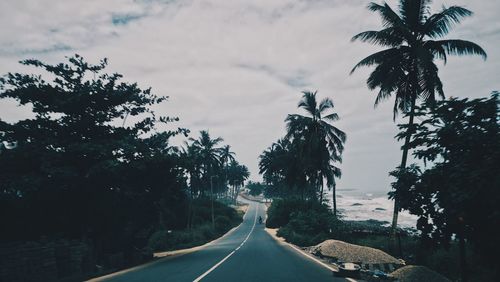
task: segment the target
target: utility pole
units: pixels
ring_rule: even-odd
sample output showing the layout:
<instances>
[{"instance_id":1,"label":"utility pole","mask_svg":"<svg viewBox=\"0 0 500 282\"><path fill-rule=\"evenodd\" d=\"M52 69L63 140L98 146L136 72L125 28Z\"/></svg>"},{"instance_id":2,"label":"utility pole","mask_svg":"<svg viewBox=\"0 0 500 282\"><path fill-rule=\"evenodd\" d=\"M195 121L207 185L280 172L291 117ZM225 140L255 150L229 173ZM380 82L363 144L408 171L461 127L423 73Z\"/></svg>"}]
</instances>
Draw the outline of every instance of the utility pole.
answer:
<instances>
[{"instance_id":1,"label":"utility pole","mask_svg":"<svg viewBox=\"0 0 500 282\"><path fill-rule=\"evenodd\" d=\"M211 210L212 224L212 228L215 229L215 225L214 208L213 190L213 177L217 177L213 175L211 176L210 177L211 196Z\"/></svg>"}]
</instances>

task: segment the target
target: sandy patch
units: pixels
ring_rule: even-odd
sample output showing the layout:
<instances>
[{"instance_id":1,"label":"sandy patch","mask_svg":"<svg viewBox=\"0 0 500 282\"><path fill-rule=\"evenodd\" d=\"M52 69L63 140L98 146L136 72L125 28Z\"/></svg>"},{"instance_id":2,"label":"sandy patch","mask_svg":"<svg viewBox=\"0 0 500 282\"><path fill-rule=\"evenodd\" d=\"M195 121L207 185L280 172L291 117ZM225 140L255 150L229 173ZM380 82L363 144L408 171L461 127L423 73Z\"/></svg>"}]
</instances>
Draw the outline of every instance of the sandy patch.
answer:
<instances>
[{"instance_id":1,"label":"sandy patch","mask_svg":"<svg viewBox=\"0 0 500 282\"><path fill-rule=\"evenodd\" d=\"M311 253L331 258L343 262L350 262L366 264L391 264L402 265L401 261L382 251L374 248L352 244L336 240L327 240L311 248Z\"/></svg>"},{"instance_id":2,"label":"sandy patch","mask_svg":"<svg viewBox=\"0 0 500 282\"><path fill-rule=\"evenodd\" d=\"M397 278L401 282L418 282L422 281L429 282L452 282L440 274L424 266L418 266L410 265L401 268L391 273L390 276Z\"/></svg>"}]
</instances>

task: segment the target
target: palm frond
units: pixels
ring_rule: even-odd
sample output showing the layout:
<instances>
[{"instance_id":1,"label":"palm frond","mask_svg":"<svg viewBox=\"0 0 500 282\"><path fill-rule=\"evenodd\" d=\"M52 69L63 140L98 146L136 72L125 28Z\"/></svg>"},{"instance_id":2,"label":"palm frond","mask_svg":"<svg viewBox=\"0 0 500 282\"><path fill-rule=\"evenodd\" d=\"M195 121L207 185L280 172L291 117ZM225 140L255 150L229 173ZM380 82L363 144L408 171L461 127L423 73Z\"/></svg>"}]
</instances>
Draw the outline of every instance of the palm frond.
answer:
<instances>
[{"instance_id":1,"label":"palm frond","mask_svg":"<svg viewBox=\"0 0 500 282\"><path fill-rule=\"evenodd\" d=\"M328 98L325 98L320 102L318 110L320 114L329 109L333 109L334 107L333 101L332 100Z\"/></svg>"},{"instance_id":2,"label":"palm frond","mask_svg":"<svg viewBox=\"0 0 500 282\"><path fill-rule=\"evenodd\" d=\"M297 114L289 114L285 120L286 124L286 130L287 132L285 138L288 139L295 135L298 135L304 131L312 122L312 118L304 116Z\"/></svg>"},{"instance_id":3,"label":"palm frond","mask_svg":"<svg viewBox=\"0 0 500 282\"><path fill-rule=\"evenodd\" d=\"M469 10L465 8L458 6L452 6L448 8L445 8L440 12L429 17L423 26L423 30L422 34L428 36L432 38L442 37L448 34L452 27L457 24L461 22L463 18L471 16L473 13Z\"/></svg>"},{"instance_id":4,"label":"palm frond","mask_svg":"<svg viewBox=\"0 0 500 282\"><path fill-rule=\"evenodd\" d=\"M392 95L393 91L394 91L398 88L394 86L395 87L385 88L380 87L379 93L378 93L374 103L374 107L377 107L380 103L389 99Z\"/></svg>"},{"instance_id":5,"label":"palm frond","mask_svg":"<svg viewBox=\"0 0 500 282\"><path fill-rule=\"evenodd\" d=\"M404 66L402 57L394 57L383 62L379 64L369 76L367 80L367 85L370 90L374 90L375 88L379 87L388 91L391 92L397 87L399 82L404 78L405 74Z\"/></svg>"},{"instance_id":6,"label":"palm frond","mask_svg":"<svg viewBox=\"0 0 500 282\"><path fill-rule=\"evenodd\" d=\"M440 40L434 42L439 46L443 47L447 54L454 55L460 55L458 56L467 55L479 55L485 60L487 59L487 55L485 51L478 45L472 42L463 40L451 39L453 40Z\"/></svg>"},{"instance_id":7,"label":"palm frond","mask_svg":"<svg viewBox=\"0 0 500 282\"><path fill-rule=\"evenodd\" d=\"M447 62L447 53L446 51L441 44L437 44L435 41L429 40L424 43L424 48L428 50L433 56L443 60L444 64L448 63Z\"/></svg>"},{"instance_id":8,"label":"palm frond","mask_svg":"<svg viewBox=\"0 0 500 282\"><path fill-rule=\"evenodd\" d=\"M443 86L438 74L438 68L431 58L426 59L428 60L421 60L419 66L418 84L420 89L419 94L419 98L427 102L431 102L431 103L435 101L436 91L440 98L444 98Z\"/></svg>"},{"instance_id":9,"label":"palm frond","mask_svg":"<svg viewBox=\"0 0 500 282\"><path fill-rule=\"evenodd\" d=\"M401 58L403 53L408 48L404 47L400 47L396 48L392 48L377 52L367 57L362 60L357 64L353 68L350 73L351 74L357 69L364 66L371 66L376 64L380 64L387 61L388 59Z\"/></svg>"},{"instance_id":10,"label":"palm frond","mask_svg":"<svg viewBox=\"0 0 500 282\"><path fill-rule=\"evenodd\" d=\"M316 92L304 91L303 96L299 103L298 102L298 107L304 109L313 116L317 115L316 114L317 105L316 98Z\"/></svg>"},{"instance_id":11,"label":"palm frond","mask_svg":"<svg viewBox=\"0 0 500 282\"><path fill-rule=\"evenodd\" d=\"M366 31L358 34L353 37L350 41L354 41L358 40L363 42L367 42L373 44L382 45L380 46L396 47L403 43L405 39L401 34L397 32L399 30L394 27L390 27L383 30L377 31Z\"/></svg>"},{"instance_id":12,"label":"palm frond","mask_svg":"<svg viewBox=\"0 0 500 282\"><path fill-rule=\"evenodd\" d=\"M379 13L383 21L383 25L386 27L393 26L404 26L404 24L400 16L386 3L384 3L384 5L377 4L377 3L372 2L368 4L368 10Z\"/></svg>"},{"instance_id":13,"label":"palm frond","mask_svg":"<svg viewBox=\"0 0 500 282\"><path fill-rule=\"evenodd\" d=\"M323 117L324 120L333 121L331 122L335 121L338 121L340 118L337 113L331 113L333 114L329 114Z\"/></svg>"}]
</instances>

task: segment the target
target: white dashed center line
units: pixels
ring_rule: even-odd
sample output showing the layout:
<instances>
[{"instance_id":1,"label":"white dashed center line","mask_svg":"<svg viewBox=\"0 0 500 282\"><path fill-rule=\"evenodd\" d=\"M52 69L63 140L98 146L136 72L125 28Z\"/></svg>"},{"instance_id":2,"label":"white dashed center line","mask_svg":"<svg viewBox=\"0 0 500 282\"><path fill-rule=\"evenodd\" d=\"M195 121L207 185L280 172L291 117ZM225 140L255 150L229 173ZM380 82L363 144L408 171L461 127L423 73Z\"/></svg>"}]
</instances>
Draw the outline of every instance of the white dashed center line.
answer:
<instances>
[{"instance_id":1,"label":"white dashed center line","mask_svg":"<svg viewBox=\"0 0 500 282\"><path fill-rule=\"evenodd\" d=\"M254 229L256 225L258 209L259 206L257 205L255 213L254 222L252 227L250 231L246 237L240 245L234 250L207 271L193 281L194 282L198 282L205 277L219 266L230 257L246 243Z\"/></svg>"}]
</instances>

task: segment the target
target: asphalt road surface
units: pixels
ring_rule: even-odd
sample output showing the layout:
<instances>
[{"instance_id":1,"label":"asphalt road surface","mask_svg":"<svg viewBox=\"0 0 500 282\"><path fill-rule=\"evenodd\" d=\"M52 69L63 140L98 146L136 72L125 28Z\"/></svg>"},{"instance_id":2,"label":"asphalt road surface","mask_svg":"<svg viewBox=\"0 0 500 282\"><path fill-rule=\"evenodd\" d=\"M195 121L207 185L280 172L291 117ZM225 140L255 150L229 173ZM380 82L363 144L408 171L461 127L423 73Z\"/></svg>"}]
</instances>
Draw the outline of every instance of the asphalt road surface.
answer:
<instances>
[{"instance_id":1,"label":"asphalt road surface","mask_svg":"<svg viewBox=\"0 0 500 282\"><path fill-rule=\"evenodd\" d=\"M240 282L255 281L261 282L268 281L301 281L305 282L338 281L349 281L344 279L334 277L332 271L303 255L289 246L278 243L264 230L264 224L259 224L257 218L261 216L265 218L265 204L254 202L249 202L250 206L241 225L234 231L210 245L198 251L173 258L167 258L139 269L117 275L105 280L114 282L131 281L129 282L164 281L180 282L187 281L215 281L219 282L230 281Z\"/></svg>"}]
</instances>

